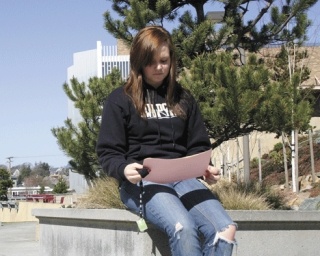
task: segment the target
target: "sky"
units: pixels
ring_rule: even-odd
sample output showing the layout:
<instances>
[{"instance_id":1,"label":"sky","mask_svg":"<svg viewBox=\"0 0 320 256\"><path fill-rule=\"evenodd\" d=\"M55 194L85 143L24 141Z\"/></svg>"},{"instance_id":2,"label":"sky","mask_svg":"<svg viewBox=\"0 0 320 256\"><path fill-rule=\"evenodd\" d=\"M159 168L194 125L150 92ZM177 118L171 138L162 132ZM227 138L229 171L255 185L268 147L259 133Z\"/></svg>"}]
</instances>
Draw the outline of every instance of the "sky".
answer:
<instances>
[{"instance_id":1,"label":"sky","mask_svg":"<svg viewBox=\"0 0 320 256\"><path fill-rule=\"evenodd\" d=\"M67 81L67 68L72 65L73 53L97 48L95 43L101 40L103 45L114 45L116 41L103 27L103 13L110 8L110 2L103 0L0 0L0 148L0 164L8 165L7 157L12 157L11 167L25 162L33 164L41 162L45 162L54 167L66 166L69 159L58 146L56 139L51 132L51 128L64 126L64 122L67 118L67 98L61 86Z\"/></svg>"},{"instance_id":2,"label":"sky","mask_svg":"<svg viewBox=\"0 0 320 256\"><path fill-rule=\"evenodd\" d=\"M102 41L102 45L115 45L116 41L103 27L104 22L103 13L107 10L111 10L110 1L100 0L0 0L0 164L8 165L8 157L11 157L11 166L27 163L33 164L43 162L47 163L53 167L67 166L69 159L58 146L56 139L51 132L51 128L64 126L64 122L67 118L67 98L61 86L67 81L67 68L72 65L73 53L87 50L96 49L96 41ZM310 41L319 40L319 23L318 11L320 6L318 2L309 13L309 18L313 20L312 31Z\"/></svg>"}]
</instances>

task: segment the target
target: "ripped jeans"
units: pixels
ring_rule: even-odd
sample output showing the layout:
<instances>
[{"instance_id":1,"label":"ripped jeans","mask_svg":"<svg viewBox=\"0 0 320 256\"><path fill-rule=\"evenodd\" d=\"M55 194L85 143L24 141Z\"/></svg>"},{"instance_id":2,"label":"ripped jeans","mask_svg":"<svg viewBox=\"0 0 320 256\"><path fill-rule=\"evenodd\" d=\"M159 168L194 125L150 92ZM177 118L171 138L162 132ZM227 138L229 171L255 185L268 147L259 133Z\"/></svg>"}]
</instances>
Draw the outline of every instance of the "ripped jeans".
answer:
<instances>
[{"instance_id":1,"label":"ripped jeans","mask_svg":"<svg viewBox=\"0 0 320 256\"><path fill-rule=\"evenodd\" d=\"M164 232L168 235L172 256L231 256L235 241L228 241L216 234L223 231L230 225L236 225L228 215L218 200L214 196L201 182L196 179L190 179L174 183L166 184L159 184L146 181L143 181L144 187L143 199L144 218ZM122 184L120 191L121 200L129 209L137 214L139 213L139 201L140 187L127 181Z\"/></svg>"}]
</instances>

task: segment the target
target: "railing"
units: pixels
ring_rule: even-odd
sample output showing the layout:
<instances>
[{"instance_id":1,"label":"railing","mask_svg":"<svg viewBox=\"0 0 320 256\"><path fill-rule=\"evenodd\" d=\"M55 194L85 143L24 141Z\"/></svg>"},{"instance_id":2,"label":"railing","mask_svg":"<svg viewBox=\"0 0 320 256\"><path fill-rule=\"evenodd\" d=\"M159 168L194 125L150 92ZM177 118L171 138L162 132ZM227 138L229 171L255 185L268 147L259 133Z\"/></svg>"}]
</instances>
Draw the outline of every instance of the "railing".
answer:
<instances>
[{"instance_id":1,"label":"railing","mask_svg":"<svg viewBox=\"0 0 320 256\"><path fill-rule=\"evenodd\" d=\"M47 203L52 202L50 203L55 203L56 200L54 195L50 194L38 194L34 195L27 195L26 197L26 201L41 202Z\"/></svg>"},{"instance_id":2,"label":"railing","mask_svg":"<svg viewBox=\"0 0 320 256\"><path fill-rule=\"evenodd\" d=\"M18 204L16 202L10 201L1 201L0 204L0 209L2 208L17 209L18 209Z\"/></svg>"}]
</instances>

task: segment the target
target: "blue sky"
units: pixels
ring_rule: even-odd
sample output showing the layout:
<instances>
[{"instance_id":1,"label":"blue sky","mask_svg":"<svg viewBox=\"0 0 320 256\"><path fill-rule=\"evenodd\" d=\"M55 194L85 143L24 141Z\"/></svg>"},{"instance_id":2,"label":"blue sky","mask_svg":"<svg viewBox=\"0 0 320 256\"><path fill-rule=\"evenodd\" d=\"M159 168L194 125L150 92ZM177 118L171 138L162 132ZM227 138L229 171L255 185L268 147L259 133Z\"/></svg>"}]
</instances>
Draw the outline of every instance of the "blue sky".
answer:
<instances>
[{"instance_id":1,"label":"blue sky","mask_svg":"<svg viewBox=\"0 0 320 256\"><path fill-rule=\"evenodd\" d=\"M67 99L62 88L63 83L67 81L67 68L72 65L73 53L96 48L96 41L100 40L105 45L114 45L116 41L103 27L103 13L110 7L110 3L105 0L11 0L0 0L0 119L0 164L7 164L7 157L13 156L12 166L26 162L33 164L37 162L45 162L54 167L65 166L69 160L59 148L54 137L51 132L51 127L63 126L67 116Z\"/></svg>"},{"instance_id":2,"label":"blue sky","mask_svg":"<svg viewBox=\"0 0 320 256\"><path fill-rule=\"evenodd\" d=\"M73 53L96 48L96 41L102 41L103 45L114 45L116 41L103 27L103 14L107 9L111 10L109 1L101 0L0 0L0 149L0 164L7 164L7 157L12 157L12 166L27 162L33 164L37 162L45 162L54 167L65 166L69 159L58 146L55 138L51 132L51 128L64 125L64 121L67 117L67 98L63 91L62 86L67 78L67 68L72 65ZM314 24L310 42L319 41L319 19L317 11L320 6L319 2L309 14Z\"/></svg>"}]
</instances>

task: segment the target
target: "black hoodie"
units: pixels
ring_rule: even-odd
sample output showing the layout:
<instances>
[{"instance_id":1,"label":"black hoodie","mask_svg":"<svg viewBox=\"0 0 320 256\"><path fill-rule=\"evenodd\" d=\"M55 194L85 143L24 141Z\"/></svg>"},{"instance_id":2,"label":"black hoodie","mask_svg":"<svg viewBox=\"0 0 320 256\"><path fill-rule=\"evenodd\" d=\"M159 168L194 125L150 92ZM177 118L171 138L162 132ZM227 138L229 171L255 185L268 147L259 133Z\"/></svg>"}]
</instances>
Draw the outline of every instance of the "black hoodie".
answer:
<instances>
[{"instance_id":1,"label":"black hoodie","mask_svg":"<svg viewBox=\"0 0 320 256\"><path fill-rule=\"evenodd\" d=\"M166 86L161 86L157 89L147 85L146 88L146 119L139 116L129 96L125 94L124 87L120 87L112 92L107 99L104 106L99 136L97 143L97 152L99 160L104 172L109 176L116 178L120 183L126 179L124 175L124 170L127 165L134 162L142 163L144 159L148 157L172 159L195 154L210 149L210 142L198 107L193 97L190 94L186 105L185 103L187 117L186 120L175 116L172 112L168 110L165 98L166 94Z\"/></svg>"}]
</instances>

